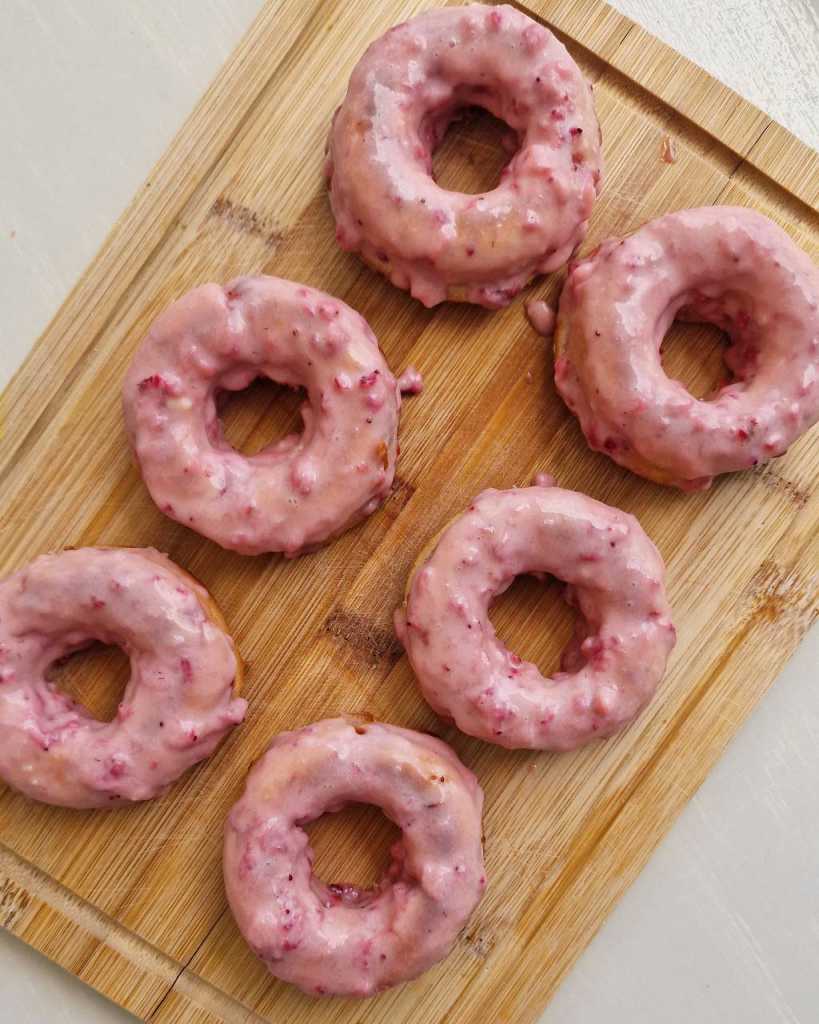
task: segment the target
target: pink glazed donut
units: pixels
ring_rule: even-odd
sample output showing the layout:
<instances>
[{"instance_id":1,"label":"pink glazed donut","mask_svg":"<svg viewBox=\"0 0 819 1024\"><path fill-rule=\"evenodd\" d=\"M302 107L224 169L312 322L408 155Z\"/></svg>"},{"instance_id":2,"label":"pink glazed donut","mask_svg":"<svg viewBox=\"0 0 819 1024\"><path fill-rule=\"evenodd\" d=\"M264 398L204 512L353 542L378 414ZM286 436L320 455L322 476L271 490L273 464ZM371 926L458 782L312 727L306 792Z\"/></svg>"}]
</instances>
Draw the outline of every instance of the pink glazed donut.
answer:
<instances>
[{"instance_id":1,"label":"pink glazed donut","mask_svg":"<svg viewBox=\"0 0 819 1024\"><path fill-rule=\"evenodd\" d=\"M417 976L446 956L486 888L481 836L482 792L475 778L446 744L430 736L389 725L337 718L278 735L249 774L245 793L229 814L225 832L224 875L229 903L244 938L276 977L297 984L306 994L367 996ZM404 833L392 850L393 861L386 875L373 890L362 891L347 885L326 885L312 873L313 854L302 826L326 813L339 810L350 801L377 805Z\"/></svg>"},{"instance_id":2,"label":"pink glazed donut","mask_svg":"<svg viewBox=\"0 0 819 1024\"><path fill-rule=\"evenodd\" d=\"M389 492L395 469L400 391L365 320L346 304L322 292L283 279L263 276L236 279L225 288L210 283L185 294L156 320L135 355L124 384L123 397L127 429L147 487L161 511L223 546L245 554L281 552L291 557L322 544L373 512ZM225 441L215 403L218 391L244 389L259 375L308 392L308 400L301 409L305 432L289 436L248 458Z\"/></svg>"},{"instance_id":3,"label":"pink glazed donut","mask_svg":"<svg viewBox=\"0 0 819 1024\"><path fill-rule=\"evenodd\" d=\"M551 272L565 263L584 237L602 173L601 140L590 88L565 48L547 29L510 6L473 4L428 11L394 28L372 44L353 71L346 96L333 121L329 139L327 168L338 242L429 307L448 299L495 308L506 306L534 274ZM432 178L432 154L458 110L478 104L511 126L520 144L495 189L480 195L447 192Z\"/></svg>"},{"instance_id":4,"label":"pink glazed donut","mask_svg":"<svg viewBox=\"0 0 819 1024\"><path fill-rule=\"evenodd\" d=\"M153 798L163 793L185 770L211 754L225 735L245 717L246 701L234 697L241 683L242 666L218 609L205 588L166 557L153 549L85 548L44 555L0 583L0 777L27 796L51 804L75 808L100 808ZM132 674L116 716L112 722L97 721L48 681L45 673L55 661L95 640L120 645L130 656Z\"/></svg>"},{"instance_id":5,"label":"pink glazed donut","mask_svg":"<svg viewBox=\"0 0 819 1024\"><path fill-rule=\"evenodd\" d=\"M506 747L564 751L612 734L627 725L650 700L664 672L676 636L664 587L664 567L661 557L634 517L578 493L547 485L482 492L467 511L452 521L421 555L406 590L404 606L396 612L396 626L424 696L433 708L468 734ZM575 637L564 653L560 671L545 679L534 664L523 661L500 642L487 615L491 601L523 573L548 573L568 583L566 598L579 612Z\"/></svg>"},{"instance_id":6,"label":"pink glazed donut","mask_svg":"<svg viewBox=\"0 0 819 1024\"><path fill-rule=\"evenodd\" d=\"M689 490L707 488L715 475L753 467L781 454L819 418L819 271L783 230L763 216L747 208L717 206L675 212L648 223L628 238L608 240L586 259L573 265L562 293L555 336L555 381L564 401L578 417L588 443L623 466L651 480ZM708 400L698 400L663 371L659 352L663 337L675 318L711 322L727 332L731 340L724 359L735 378Z\"/></svg>"}]
</instances>

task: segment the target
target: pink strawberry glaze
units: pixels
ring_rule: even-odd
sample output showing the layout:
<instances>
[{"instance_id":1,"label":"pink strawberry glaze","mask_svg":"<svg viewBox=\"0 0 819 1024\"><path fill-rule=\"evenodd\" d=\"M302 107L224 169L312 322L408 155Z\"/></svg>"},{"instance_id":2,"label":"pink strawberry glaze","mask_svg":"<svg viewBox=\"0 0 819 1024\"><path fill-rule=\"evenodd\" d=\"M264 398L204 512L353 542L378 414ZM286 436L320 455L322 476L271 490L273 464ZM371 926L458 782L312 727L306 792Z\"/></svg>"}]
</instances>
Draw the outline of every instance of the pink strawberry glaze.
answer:
<instances>
[{"instance_id":1,"label":"pink strawberry glaze","mask_svg":"<svg viewBox=\"0 0 819 1024\"><path fill-rule=\"evenodd\" d=\"M225 735L244 718L246 702L233 696L238 664L231 639L207 612L208 593L163 555L152 549L82 549L43 555L0 583L0 777L27 796L47 803L76 808L104 808L159 796L188 768L211 754ZM56 660L94 640L121 645L130 657L132 674L116 716L111 723L96 720L46 680L46 671Z\"/></svg>"},{"instance_id":2,"label":"pink strawberry glaze","mask_svg":"<svg viewBox=\"0 0 819 1024\"><path fill-rule=\"evenodd\" d=\"M588 443L623 466L656 481L689 490L707 488L716 474L751 468L781 454L819 419L819 270L780 227L750 208L716 206L675 212L648 223L627 238L606 240L591 256L572 266L560 300L556 338L555 382L565 402L578 417ZM674 318L714 323L730 335L725 361L735 378L708 400L699 400L663 372L659 351L664 337Z\"/></svg>"},{"instance_id":3,"label":"pink strawberry glaze","mask_svg":"<svg viewBox=\"0 0 819 1024\"><path fill-rule=\"evenodd\" d=\"M500 491L488 489L478 496L468 510L447 526L409 581L404 606L396 612L395 623L424 696L433 708L468 734L510 748L570 750L594 739L610 736L630 722L650 700L662 676L676 637L664 588L664 566L659 554L634 517L578 493L548 485ZM534 664L523 661L500 642L488 617L490 603L522 573L548 573L567 583L567 599L578 612L575 638L563 654L562 670L545 679Z\"/></svg>"},{"instance_id":4,"label":"pink strawberry glaze","mask_svg":"<svg viewBox=\"0 0 819 1024\"><path fill-rule=\"evenodd\" d=\"M448 746L436 738L391 725L336 718L277 735L249 774L244 795L230 812L225 831L224 876L230 906L244 938L276 977L294 983L310 995L367 996L415 977L446 956L481 897L486 884L481 843L482 792L476 780ZM403 832L401 840L392 848L393 863L375 889L362 891L350 885L326 885L312 873L313 855L303 825L350 802L376 804Z\"/></svg>"},{"instance_id":5,"label":"pink strawberry glaze","mask_svg":"<svg viewBox=\"0 0 819 1024\"><path fill-rule=\"evenodd\" d=\"M246 554L280 551L291 557L322 544L373 512L389 492L395 471L400 390L366 321L345 303L314 289L276 277L241 277L225 287L207 283L183 296L159 317L137 351L124 382L123 397L127 429L147 487L162 512L227 548ZM225 440L215 404L219 390L243 390L259 375L308 392L302 411L304 429L249 457L238 452Z\"/></svg>"},{"instance_id":6,"label":"pink strawberry glaze","mask_svg":"<svg viewBox=\"0 0 819 1024\"><path fill-rule=\"evenodd\" d=\"M527 303L525 307L527 316L533 328L543 337L548 338L553 334L555 325L555 312L549 304L542 300L534 300Z\"/></svg>"},{"instance_id":7,"label":"pink strawberry glaze","mask_svg":"<svg viewBox=\"0 0 819 1024\"><path fill-rule=\"evenodd\" d=\"M564 46L543 26L512 7L475 4L431 10L390 30L370 46L352 73L347 94L334 119L329 138L327 167L338 242L345 251L359 252L368 263L429 307L450 298L493 308L505 306L533 275L552 271L565 263L584 237L602 173L600 135L590 88ZM470 105L480 105L508 124L520 144L495 189L480 195L447 192L432 179L432 154L458 110Z\"/></svg>"}]
</instances>

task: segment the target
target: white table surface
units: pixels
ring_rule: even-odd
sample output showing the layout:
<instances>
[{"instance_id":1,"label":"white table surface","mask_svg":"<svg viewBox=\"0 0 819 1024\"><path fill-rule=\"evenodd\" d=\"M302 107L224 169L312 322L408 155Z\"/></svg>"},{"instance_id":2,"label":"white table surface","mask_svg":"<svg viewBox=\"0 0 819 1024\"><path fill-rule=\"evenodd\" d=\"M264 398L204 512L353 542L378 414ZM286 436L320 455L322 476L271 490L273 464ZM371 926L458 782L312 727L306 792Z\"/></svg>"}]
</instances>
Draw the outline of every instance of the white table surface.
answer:
<instances>
[{"instance_id":1,"label":"white table surface","mask_svg":"<svg viewBox=\"0 0 819 1024\"><path fill-rule=\"evenodd\" d=\"M562 986L543 1016L543 1024L817 1024L819 1009L819 629L814 629ZM0 386L6 383L258 9L257 0L2 0L0 43L0 122L5 140L0 165ZM815 148L819 148L819 9L813 0L616 0L616 6L757 104ZM18 1024L73 1022L108 1024L134 1019L0 930L0 1021Z\"/></svg>"}]
</instances>

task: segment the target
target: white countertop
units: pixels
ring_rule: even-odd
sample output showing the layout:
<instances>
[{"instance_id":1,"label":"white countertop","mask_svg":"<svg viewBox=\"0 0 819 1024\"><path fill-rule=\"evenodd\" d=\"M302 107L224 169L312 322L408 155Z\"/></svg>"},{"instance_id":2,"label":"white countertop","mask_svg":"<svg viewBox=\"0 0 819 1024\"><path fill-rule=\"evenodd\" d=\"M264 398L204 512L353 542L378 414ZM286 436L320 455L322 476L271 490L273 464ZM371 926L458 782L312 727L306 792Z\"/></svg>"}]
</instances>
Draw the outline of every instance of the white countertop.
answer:
<instances>
[{"instance_id":1,"label":"white countertop","mask_svg":"<svg viewBox=\"0 0 819 1024\"><path fill-rule=\"evenodd\" d=\"M819 629L814 629L576 966L542 1017L548 1024L817 1024L819 1009ZM0 388L8 380L259 8L257 0L4 0L0 53L0 115L5 141L0 171ZM819 9L815 0L617 0L614 5L746 96L815 148L819 148ZM107 1024L134 1019L5 933L0 931L0 1021L27 1024L71 1022Z\"/></svg>"}]
</instances>

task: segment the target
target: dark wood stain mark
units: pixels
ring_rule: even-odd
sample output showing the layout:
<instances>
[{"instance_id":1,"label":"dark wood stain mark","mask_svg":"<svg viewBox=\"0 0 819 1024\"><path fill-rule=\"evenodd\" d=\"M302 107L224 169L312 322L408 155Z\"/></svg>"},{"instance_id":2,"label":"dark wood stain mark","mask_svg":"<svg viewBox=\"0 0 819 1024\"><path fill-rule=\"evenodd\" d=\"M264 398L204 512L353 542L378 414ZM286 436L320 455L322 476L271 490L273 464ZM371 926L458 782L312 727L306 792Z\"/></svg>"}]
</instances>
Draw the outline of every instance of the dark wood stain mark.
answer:
<instances>
[{"instance_id":1,"label":"dark wood stain mark","mask_svg":"<svg viewBox=\"0 0 819 1024\"><path fill-rule=\"evenodd\" d=\"M466 934L464 940L468 949L473 955L482 960L486 959L492 951L496 943L496 938L491 935L487 935L482 933L477 929Z\"/></svg>"},{"instance_id":2,"label":"dark wood stain mark","mask_svg":"<svg viewBox=\"0 0 819 1024\"><path fill-rule=\"evenodd\" d=\"M805 508L810 498L810 493L789 480L779 475L774 469L773 464L769 463L756 468L753 472L769 490L783 495L799 509Z\"/></svg>"},{"instance_id":3,"label":"dark wood stain mark","mask_svg":"<svg viewBox=\"0 0 819 1024\"><path fill-rule=\"evenodd\" d=\"M282 233L267 220L252 209L239 203L235 203L223 196L219 196L214 201L209 210L209 216L217 218L224 221L241 232L260 239L267 245L273 247L277 246L282 239Z\"/></svg>"},{"instance_id":4,"label":"dark wood stain mark","mask_svg":"<svg viewBox=\"0 0 819 1024\"><path fill-rule=\"evenodd\" d=\"M806 582L794 570L784 571L771 559L763 562L750 581L748 589L750 600L749 622L753 624L764 623L773 623L785 618L801 630L806 630L819 614L819 578L815 575Z\"/></svg>"},{"instance_id":5,"label":"dark wood stain mark","mask_svg":"<svg viewBox=\"0 0 819 1024\"><path fill-rule=\"evenodd\" d=\"M371 664L376 665L385 660L394 663L399 659L403 651L402 646L392 631L383 629L364 616L343 609L337 606L331 613L325 623L325 630L332 636L350 645L354 651L365 659Z\"/></svg>"},{"instance_id":6,"label":"dark wood stain mark","mask_svg":"<svg viewBox=\"0 0 819 1024\"><path fill-rule=\"evenodd\" d=\"M18 919L28 907L31 901L30 895L10 879L6 877L0 886L0 927L12 930Z\"/></svg>"},{"instance_id":7,"label":"dark wood stain mark","mask_svg":"<svg viewBox=\"0 0 819 1024\"><path fill-rule=\"evenodd\" d=\"M415 494L416 489L414 485L396 474L394 478L391 488L383 507L386 514L393 522Z\"/></svg>"}]
</instances>

